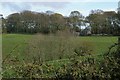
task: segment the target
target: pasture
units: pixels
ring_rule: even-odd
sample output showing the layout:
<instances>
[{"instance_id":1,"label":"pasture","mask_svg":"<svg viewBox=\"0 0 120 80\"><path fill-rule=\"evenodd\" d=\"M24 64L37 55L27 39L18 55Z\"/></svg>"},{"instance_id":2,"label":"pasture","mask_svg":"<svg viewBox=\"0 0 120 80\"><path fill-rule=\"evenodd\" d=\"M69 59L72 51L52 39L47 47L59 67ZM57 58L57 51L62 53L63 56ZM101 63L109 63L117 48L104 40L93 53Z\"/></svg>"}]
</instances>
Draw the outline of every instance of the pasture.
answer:
<instances>
[{"instance_id":1,"label":"pasture","mask_svg":"<svg viewBox=\"0 0 120 80\"><path fill-rule=\"evenodd\" d=\"M84 60L90 57L88 54L89 53L96 59L102 59L102 56L98 56L103 54L108 51L108 47L117 42L117 37L113 37L97 36L91 36L85 37L65 36L47 35L38 34L34 35L13 34L3 34L2 39L2 46L3 64L3 68L4 72L3 76L8 77L13 77L18 74L16 74L16 73L12 68L19 70L19 68L15 68L14 67L21 66L21 70L22 69L29 69L30 65L32 66L32 64L30 64L35 62L33 61L37 61L37 64L45 63L40 66L44 70L45 70L44 74L41 76L50 75L48 76L54 75L54 73L50 71L51 72L46 72L46 70L50 70L48 69L50 68L45 66L48 64L53 66L53 70L57 70L58 69L65 64L67 64L71 62L70 59L70 57L74 57L76 50L79 55L83 55L80 53L82 53L81 51L85 52L84 55L85 56L81 56L77 59ZM29 67L25 67L27 64L28 66ZM25 65L25 66L22 66L24 63ZM36 75L36 72L35 73Z\"/></svg>"},{"instance_id":2,"label":"pasture","mask_svg":"<svg viewBox=\"0 0 120 80\"><path fill-rule=\"evenodd\" d=\"M74 53L74 49L77 48L83 47L89 50L91 50L91 54L98 55L103 53L107 51L110 46L116 42L117 42L117 37L113 37L97 36L80 37L58 36L50 35L31 35L15 34L3 34L2 41L3 60L7 55L11 55L8 57L19 56L19 58L24 58L28 60L30 60L31 59L27 59L29 55L29 58L34 57L40 56L42 59L50 61L53 60L58 59L56 60L66 58Z\"/></svg>"}]
</instances>

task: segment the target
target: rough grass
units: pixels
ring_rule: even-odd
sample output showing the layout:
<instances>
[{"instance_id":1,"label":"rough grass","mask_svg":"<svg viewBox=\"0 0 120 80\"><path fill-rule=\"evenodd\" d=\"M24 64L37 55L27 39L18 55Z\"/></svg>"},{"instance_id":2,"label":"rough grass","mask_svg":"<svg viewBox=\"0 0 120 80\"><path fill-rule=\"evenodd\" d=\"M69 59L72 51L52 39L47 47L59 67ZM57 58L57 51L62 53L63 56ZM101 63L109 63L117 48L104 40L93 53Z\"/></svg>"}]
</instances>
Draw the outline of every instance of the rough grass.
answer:
<instances>
[{"instance_id":1,"label":"rough grass","mask_svg":"<svg viewBox=\"0 0 120 80\"><path fill-rule=\"evenodd\" d=\"M54 60L65 59L69 57L73 54L74 54L74 49L77 48L81 47L81 46L89 50L92 50L91 54L97 55L101 54L108 50L108 47L114 43L117 42L117 37L101 37L103 36L97 37L91 37L93 36L87 37L79 37L63 36L47 35L43 35L39 34L35 35L31 35L15 34L3 34L2 43L3 43L2 47L3 51L3 58L5 58L5 56L11 53L12 56L9 57L14 57L16 56L22 59L25 59L31 61L30 59L34 57L39 58L44 61L49 60L49 61ZM12 49L16 48L15 49L15 50Z\"/></svg>"},{"instance_id":2,"label":"rough grass","mask_svg":"<svg viewBox=\"0 0 120 80\"><path fill-rule=\"evenodd\" d=\"M74 55L75 52L74 51L75 49L79 49L77 50L80 51L81 46L87 50L92 50L91 53L93 55L89 56L89 55L79 57L78 59L84 60L84 59L88 58L93 57L97 59L99 59L103 57L97 55L101 55L107 51L109 46L110 46L114 43L117 42L117 37L101 37L103 36L97 37L93 36L87 37L79 37L64 35L43 35L39 34L35 35L31 35L15 34L3 34L2 41L3 59L4 61L5 59L5 63L3 66L10 68L12 64L12 66L18 66L24 63L25 60L25 63L30 63L34 61L34 59L39 60L45 63L42 64L48 64L53 65L54 68L57 69L61 66L70 62L68 58L73 55ZM5 71L4 75L8 76L9 75L10 77L14 76L14 71L13 71L10 69L5 69ZM19 59L18 60L18 61L15 60ZM7 56L7 60L6 58ZM42 67L44 67L43 65Z\"/></svg>"},{"instance_id":3,"label":"rough grass","mask_svg":"<svg viewBox=\"0 0 120 80\"><path fill-rule=\"evenodd\" d=\"M31 38L31 35L16 34L15 34L3 34L2 37L2 47L3 59L8 55L12 55L22 57L24 57L26 46L29 44L27 44L29 39Z\"/></svg>"}]
</instances>

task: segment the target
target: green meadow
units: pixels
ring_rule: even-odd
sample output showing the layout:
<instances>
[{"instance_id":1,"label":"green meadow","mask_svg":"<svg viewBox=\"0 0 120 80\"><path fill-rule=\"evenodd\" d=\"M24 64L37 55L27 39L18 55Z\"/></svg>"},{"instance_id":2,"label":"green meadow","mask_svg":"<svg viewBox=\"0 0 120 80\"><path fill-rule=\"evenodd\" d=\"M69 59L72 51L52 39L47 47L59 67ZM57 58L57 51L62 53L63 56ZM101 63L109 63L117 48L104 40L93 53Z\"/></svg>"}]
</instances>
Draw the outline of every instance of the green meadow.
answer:
<instances>
[{"instance_id":1,"label":"green meadow","mask_svg":"<svg viewBox=\"0 0 120 80\"><path fill-rule=\"evenodd\" d=\"M43 65L38 67L40 67L45 71L45 73L41 75L45 77L46 75L50 77L50 76L54 75L54 72L50 71L51 72L46 72L48 70L52 70L46 65L52 65L53 69L53 71L58 69L62 66L71 62L72 56L74 59L75 52L77 53L79 57L77 59L84 61L85 60L91 57L97 59L97 60L102 59L103 59L101 55L108 51L108 47L109 47L115 43L117 42L117 37L98 36L88 36L84 37L78 36L74 36L58 35L46 35L38 34L34 35L16 34L3 34L2 37L2 46L3 64L3 68L4 72L3 76L6 77L13 77L17 76L17 75L15 71L20 69L21 70L23 69L28 70L31 64L32 67L32 63L40 65L41 64ZM19 66L18 67L22 66L20 67L22 68L13 68L15 67ZM26 71L21 74L25 75ZM25 67L25 65L28 65L28 67ZM81 54L82 52L81 51L85 52L82 54ZM33 62L36 61L37 61L37 63ZM36 69L32 70L35 71ZM18 76L20 76L21 72L20 74ZM88 55L91 54L90 56ZM11 69L12 68L14 69ZM36 75L36 72L35 73Z\"/></svg>"},{"instance_id":2,"label":"green meadow","mask_svg":"<svg viewBox=\"0 0 120 80\"><path fill-rule=\"evenodd\" d=\"M94 36L82 37L78 37L60 36L60 37L53 35L31 35L15 34L3 34L2 39L2 44L3 60L7 55L14 56L19 56L20 59L21 57L26 59L29 55L30 57L28 58L39 56L37 55L42 56L40 57L45 59L43 60L47 60L50 61L55 59L59 60L58 59L66 58L74 53L73 50L76 48L83 47L89 49L87 50L91 50L91 54L97 55L105 53L107 50L108 52L108 47L109 47L116 42L117 42L117 37L113 37L99 36Z\"/></svg>"}]
</instances>

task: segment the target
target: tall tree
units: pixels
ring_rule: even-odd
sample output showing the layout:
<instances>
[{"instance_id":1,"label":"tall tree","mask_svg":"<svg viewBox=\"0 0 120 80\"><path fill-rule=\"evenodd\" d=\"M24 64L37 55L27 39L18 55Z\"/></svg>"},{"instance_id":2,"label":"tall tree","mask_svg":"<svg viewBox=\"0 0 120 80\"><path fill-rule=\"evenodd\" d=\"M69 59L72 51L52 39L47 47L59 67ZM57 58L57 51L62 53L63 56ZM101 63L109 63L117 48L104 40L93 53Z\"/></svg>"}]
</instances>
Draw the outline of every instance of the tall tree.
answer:
<instances>
[{"instance_id":1,"label":"tall tree","mask_svg":"<svg viewBox=\"0 0 120 80\"><path fill-rule=\"evenodd\" d=\"M7 31L10 32L18 32L19 28L18 24L20 23L20 17L19 13L15 13L10 15L7 17L7 26L6 24L7 28Z\"/></svg>"},{"instance_id":2,"label":"tall tree","mask_svg":"<svg viewBox=\"0 0 120 80\"><path fill-rule=\"evenodd\" d=\"M54 15L53 13L50 17L50 24L51 32L55 32L59 30L63 30L65 27L65 20L63 16L63 15L56 13Z\"/></svg>"},{"instance_id":3,"label":"tall tree","mask_svg":"<svg viewBox=\"0 0 120 80\"><path fill-rule=\"evenodd\" d=\"M79 11L73 11L70 13L69 20L70 18L69 23L71 25L74 30L82 29L81 28L82 22L84 17L83 16Z\"/></svg>"},{"instance_id":4,"label":"tall tree","mask_svg":"<svg viewBox=\"0 0 120 80\"><path fill-rule=\"evenodd\" d=\"M89 22L92 29L92 33L95 34L113 34L114 32L115 27L113 23L113 22L116 18L116 12L114 11L105 11L105 12L101 10L94 10L96 11L92 11L91 14L86 18L90 21Z\"/></svg>"}]
</instances>

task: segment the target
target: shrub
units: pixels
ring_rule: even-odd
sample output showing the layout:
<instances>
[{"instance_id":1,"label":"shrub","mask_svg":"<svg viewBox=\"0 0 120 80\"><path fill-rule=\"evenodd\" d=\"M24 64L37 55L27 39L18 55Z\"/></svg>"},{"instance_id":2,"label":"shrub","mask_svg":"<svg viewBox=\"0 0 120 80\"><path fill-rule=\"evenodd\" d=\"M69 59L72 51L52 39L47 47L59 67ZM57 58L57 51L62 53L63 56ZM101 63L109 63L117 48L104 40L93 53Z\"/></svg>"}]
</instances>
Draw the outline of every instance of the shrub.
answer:
<instances>
[{"instance_id":1,"label":"shrub","mask_svg":"<svg viewBox=\"0 0 120 80\"><path fill-rule=\"evenodd\" d=\"M58 70L56 74L57 74L56 77L56 79L64 79L79 80L119 80L120 78L120 56L119 51L115 50L115 51L108 52L109 54L103 56L103 60L99 61L94 58L91 58L89 57L84 60L80 61L82 60L75 59L77 58L75 57L70 64L59 69ZM80 56L79 54L78 56Z\"/></svg>"}]
</instances>

